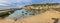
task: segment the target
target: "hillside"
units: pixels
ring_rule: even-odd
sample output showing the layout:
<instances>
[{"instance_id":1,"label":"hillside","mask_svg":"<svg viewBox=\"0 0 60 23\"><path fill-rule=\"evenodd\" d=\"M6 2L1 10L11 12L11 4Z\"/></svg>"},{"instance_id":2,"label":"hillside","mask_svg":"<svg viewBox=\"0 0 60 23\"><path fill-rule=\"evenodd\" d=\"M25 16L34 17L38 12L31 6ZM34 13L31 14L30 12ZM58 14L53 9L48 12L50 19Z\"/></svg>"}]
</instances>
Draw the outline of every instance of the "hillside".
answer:
<instances>
[{"instance_id":1,"label":"hillside","mask_svg":"<svg viewBox=\"0 0 60 23\"><path fill-rule=\"evenodd\" d=\"M34 4L25 6L24 9L27 11L33 11L38 13L41 12L39 13L44 12L48 10L55 10L60 12L60 3L47 3L45 4Z\"/></svg>"}]
</instances>

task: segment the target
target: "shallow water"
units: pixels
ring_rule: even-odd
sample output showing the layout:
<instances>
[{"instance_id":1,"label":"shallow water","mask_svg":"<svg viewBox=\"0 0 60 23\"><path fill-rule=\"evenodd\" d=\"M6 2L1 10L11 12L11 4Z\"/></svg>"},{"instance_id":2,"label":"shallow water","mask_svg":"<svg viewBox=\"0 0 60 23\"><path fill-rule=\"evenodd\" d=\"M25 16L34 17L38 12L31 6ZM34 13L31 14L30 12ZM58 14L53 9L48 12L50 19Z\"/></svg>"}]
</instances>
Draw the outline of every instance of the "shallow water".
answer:
<instances>
[{"instance_id":1,"label":"shallow water","mask_svg":"<svg viewBox=\"0 0 60 23\"><path fill-rule=\"evenodd\" d=\"M19 18L18 19L25 17L28 17L34 15L36 13L30 12L26 12L23 8L22 10L18 10L16 11L12 14L8 16L8 18L13 19ZM33 15L30 15L31 14Z\"/></svg>"}]
</instances>

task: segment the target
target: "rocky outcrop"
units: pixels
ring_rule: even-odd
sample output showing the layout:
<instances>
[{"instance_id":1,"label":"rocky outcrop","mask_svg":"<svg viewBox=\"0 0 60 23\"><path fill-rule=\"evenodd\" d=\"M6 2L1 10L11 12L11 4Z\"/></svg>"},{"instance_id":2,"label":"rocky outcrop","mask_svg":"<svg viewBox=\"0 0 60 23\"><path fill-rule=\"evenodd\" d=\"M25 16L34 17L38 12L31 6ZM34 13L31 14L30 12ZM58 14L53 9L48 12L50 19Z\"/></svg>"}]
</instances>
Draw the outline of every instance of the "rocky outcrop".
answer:
<instances>
[{"instance_id":1,"label":"rocky outcrop","mask_svg":"<svg viewBox=\"0 0 60 23\"><path fill-rule=\"evenodd\" d=\"M34 11L40 13L38 12L45 12L45 11L53 9L53 10L60 11L60 3L47 3L45 4L34 4L25 6L25 10L30 11L28 10ZM43 10L44 11L42 11L42 10Z\"/></svg>"},{"instance_id":2,"label":"rocky outcrop","mask_svg":"<svg viewBox=\"0 0 60 23\"><path fill-rule=\"evenodd\" d=\"M12 8L10 9L0 10L0 17L3 18L7 17L8 16L13 13L15 12L13 11L24 9L22 8Z\"/></svg>"}]
</instances>

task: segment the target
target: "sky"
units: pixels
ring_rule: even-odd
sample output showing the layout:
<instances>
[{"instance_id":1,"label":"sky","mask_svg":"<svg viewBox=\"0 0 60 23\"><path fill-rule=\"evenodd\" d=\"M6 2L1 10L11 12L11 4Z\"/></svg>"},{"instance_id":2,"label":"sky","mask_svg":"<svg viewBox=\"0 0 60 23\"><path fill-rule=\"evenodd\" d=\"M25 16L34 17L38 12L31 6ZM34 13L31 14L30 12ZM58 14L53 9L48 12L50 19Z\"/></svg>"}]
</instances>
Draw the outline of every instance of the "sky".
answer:
<instances>
[{"instance_id":1,"label":"sky","mask_svg":"<svg viewBox=\"0 0 60 23\"><path fill-rule=\"evenodd\" d=\"M4 9L13 8L20 8L26 5L31 4L36 4L40 3L38 4L43 3L60 3L60 0L0 0L0 9Z\"/></svg>"},{"instance_id":2,"label":"sky","mask_svg":"<svg viewBox=\"0 0 60 23\"><path fill-rule=\"evenodd\" d=\"M15 8L21 8L25 6L25 5L36 4L47 3L60 3L60 0L0 0L0 9L4 9ZM18 11L16 11L8 17L12 18L10 17L16 18L16 15L18 18L19 14L21 14L22 11L20 10ZM24 10L23 9L23 11L24 11Z\"/></svg>"}]
</instances>

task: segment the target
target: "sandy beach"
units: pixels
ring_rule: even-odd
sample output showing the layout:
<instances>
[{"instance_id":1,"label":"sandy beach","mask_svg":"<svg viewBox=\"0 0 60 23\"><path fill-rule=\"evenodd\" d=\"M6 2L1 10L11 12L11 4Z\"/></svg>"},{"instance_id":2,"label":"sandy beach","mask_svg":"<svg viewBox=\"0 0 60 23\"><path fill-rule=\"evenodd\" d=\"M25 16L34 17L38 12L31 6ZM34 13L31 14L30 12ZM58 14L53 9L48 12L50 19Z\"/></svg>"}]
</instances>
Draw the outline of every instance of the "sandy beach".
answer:
<instances>
[{"instance_id":1,"label":"sandy beach","mask_svg":"<svg viewBox=\"0 0 60 23\"><path fill-rule=\"evenodd\" d=\"M4 19L0 20L0 23L53 23L54 21L50 18L60 18L60 12L52 10L48 10L50 11L46 11L45 13L38 14L34 16L26 18L22 19L24 20L19 20L15 21L11 19Z\"/></svg>"}]
</instances>

